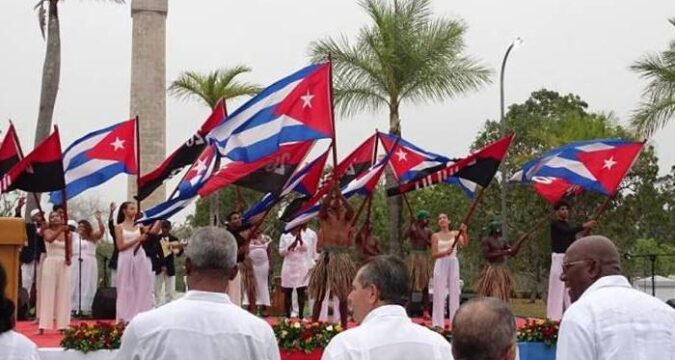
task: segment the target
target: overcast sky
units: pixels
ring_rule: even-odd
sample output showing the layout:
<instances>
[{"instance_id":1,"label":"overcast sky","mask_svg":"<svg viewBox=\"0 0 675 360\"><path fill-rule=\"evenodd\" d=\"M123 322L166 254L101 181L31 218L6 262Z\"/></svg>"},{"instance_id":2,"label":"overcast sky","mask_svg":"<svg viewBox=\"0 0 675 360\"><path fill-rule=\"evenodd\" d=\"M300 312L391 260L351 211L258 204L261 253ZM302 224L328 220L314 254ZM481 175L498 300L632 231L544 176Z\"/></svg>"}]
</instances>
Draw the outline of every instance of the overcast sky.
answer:
<instances>
[{"instance_id":1,"label":"overcast sky","mask_svg":"<svg viewBox=\"0 0 675 360\"><path fill-rule=\"evenodd\" d=\"M506 103L523 102L535 89L546 88L563 93L573 92L589 103L592 111L613 111L624 124L638 102L644 83L628 66L645 54L664 50L670 40L675 40L675 31L666 19L675 16L675 2L671 0L630 1L626 0L456 0L436 0L433 5L437 15L463 19L468 26L465 52L497 72L506 48L517 35L524 39L524 45L511 53L506 74ZM343 34L353 39L358 29L369 21L356 1L344 0L229 1L217 0L170 0L167 27L167 83L184 70L209 71L220 67L246 64L254 70L241 78L266 85L308 64L308 44L315 39ZM70 0L60 4L62 51L61 83L54 116L61 129L64 147L83 134L129 117L129 96L132 22L129 4L120 5L98 1ZM35 1L17 0L0 0L0 119L14 119L25 152L32 147L38 108L45 44L41 37L33 7ZM499 118L499 87L496 75L492 84L462 97L435 104L404 105L401 111L403 136L426 149L453 157L462 156L486 120ZM208 112L202 105L169 98L167 104L167 152L171 151L198 127ZM361 114L351 119L339 118L337 124L338 152L343 156L376 129L387 129L387 112ZM654 137L662 173L675 164L674 124L662 130ZM80 196L97 196L105 201L123 201L126 197L125 179L121 177Z\"/></svg>"}]
</instances>

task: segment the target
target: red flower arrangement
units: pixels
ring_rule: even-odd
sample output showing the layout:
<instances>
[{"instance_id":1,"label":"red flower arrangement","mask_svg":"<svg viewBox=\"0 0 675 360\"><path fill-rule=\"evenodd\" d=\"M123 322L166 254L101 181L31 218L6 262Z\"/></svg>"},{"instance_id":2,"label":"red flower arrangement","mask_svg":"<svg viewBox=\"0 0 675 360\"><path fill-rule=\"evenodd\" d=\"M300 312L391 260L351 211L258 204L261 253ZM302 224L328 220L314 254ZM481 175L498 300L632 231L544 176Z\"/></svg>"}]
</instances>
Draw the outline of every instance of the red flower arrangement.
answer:
<instances>
[{"instance_id":1,"label":"red flower arrangement","mask_svg":"<svg viewBox=\"0 0 675 360\"><path fill-rule=\"evenodd\" d=\"M548 319L544 320L532 320L528 319L523 327L518 330L518 341L525 342L542 342L549 346L554 346L557 342L558 334L560 325L560 321L553 321Z\"/></svg>"},{"instance_id":2,"label":"red flower arrangement","mask_svg":"<svg viewBox=\"0 0 675 360\"><path fill-rule=\"evenodd\" d=\"M325 348L333 337L343 330L339 324L335 324L319 322L309 322L294 320L284 318L279 320L277 324L272 326L280 348L286 351L301 351L306 353L310 353L315 350Z\"/></svg>"},{"instance_id":3,"label":"red flower arrangement","mask_svg":"<svg viewBox=\"0 0 675 360\"><path fill-rule=\"evenodd\" d=\"M76 350L85 353L92 351L118 349L121 343L121 338L125 329L126 323L114 324L103 322L98 322L92 325L85 323L78 325L71 326L63 332L63 336L61 342L61 347L67 350Z\"/></svg>"}]
</instances>

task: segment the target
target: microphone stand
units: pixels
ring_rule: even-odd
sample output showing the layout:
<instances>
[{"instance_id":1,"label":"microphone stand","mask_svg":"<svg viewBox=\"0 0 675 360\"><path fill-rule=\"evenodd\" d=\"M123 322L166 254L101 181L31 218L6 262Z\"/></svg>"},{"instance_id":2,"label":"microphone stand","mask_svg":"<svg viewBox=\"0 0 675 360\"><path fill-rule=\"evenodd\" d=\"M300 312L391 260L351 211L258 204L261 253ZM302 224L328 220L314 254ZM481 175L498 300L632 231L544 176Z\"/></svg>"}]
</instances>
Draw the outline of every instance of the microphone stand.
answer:
<instances>
[{"instance_id":1,"label":"microphone stand","mask_svg":"<svg viewBox=\"0 0 675 360\"><path fill-rule=\"evenodd\" d=\"M664 256L670 257L671 256L675 257L675 253L659 254L653 254L655 253L647 254L633 254L627 253L623 255L628 261L632 258L639 258L637 257L647 258L650 260L651 274L651 280L652 296L656 296L655 281L655 266L657 258Z\"/></svg>"},{"instance_id":2,"label":"microphone stand","mask_svg":"<svg viewBox=\"0 0 675 360\"><path fill-rule=\"evenodd\" d=\"M78 310L76 314L79 318L83 318L82 307L82 265L83 261L82 254L82 240L81 236L78 236L79 241L78 245L79 249L78 260L78 269L79 267L78 276Z\"/></svg>"}]
</instances>

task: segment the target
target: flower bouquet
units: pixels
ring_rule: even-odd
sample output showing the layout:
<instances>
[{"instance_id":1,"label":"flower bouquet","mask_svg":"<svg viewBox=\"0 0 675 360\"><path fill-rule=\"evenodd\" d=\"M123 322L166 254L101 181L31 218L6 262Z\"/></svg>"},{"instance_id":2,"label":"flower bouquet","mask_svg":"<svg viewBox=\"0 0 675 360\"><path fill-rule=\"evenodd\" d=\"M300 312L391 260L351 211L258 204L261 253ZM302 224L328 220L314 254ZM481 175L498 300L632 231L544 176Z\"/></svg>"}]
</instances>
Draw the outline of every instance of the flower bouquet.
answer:
<instances>
[{"instance_id":1,"label":"flower bouquet","mask_svg":"<svg viewBox=\"0 0 675 360\"><path fill-rule=\"evenodd\" d=\"M288 352L301 352L310 353L318 349L321 350L326 347L332 338L343 330L339 324L334 324L318 322L308 322L283 318L273 327L274 332L281 349Z\"/></svg>"},{"instance_id":2,"label":"flower bouquet","mask_svg":"<svg viewBox=\"0 0 675 360\"><path fill-rule=\"evenodd\" d=\"M121 338L125 328L125 323L114 324L103 322L98 322L92 325L85 323L78 325L74 325L65 330L61 342L61 347L67 350L76 350L85 353L92 351L118 349L121 343Z\"/></svg>"}]
</instances>

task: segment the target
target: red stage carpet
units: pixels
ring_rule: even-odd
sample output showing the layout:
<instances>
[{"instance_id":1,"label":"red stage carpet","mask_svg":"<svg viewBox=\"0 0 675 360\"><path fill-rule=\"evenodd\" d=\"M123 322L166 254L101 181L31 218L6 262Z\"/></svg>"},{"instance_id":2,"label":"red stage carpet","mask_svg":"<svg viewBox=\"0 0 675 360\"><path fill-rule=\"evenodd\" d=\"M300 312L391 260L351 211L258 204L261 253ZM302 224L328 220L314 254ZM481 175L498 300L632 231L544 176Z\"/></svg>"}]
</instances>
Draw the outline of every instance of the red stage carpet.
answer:
<instances>
[{"instance_id":1,"label":"red stage carpet","mask_svg":"<svg viewBox=\"0 0 675 360\"><path fill-rule=\"evenodd\" d=\"M24 321L22 322L17 322L16 331L23 334L28 337L40 347L60 347L61 334L57 331L46 331L44 335L38 335L38 324L31 321ZM420 318L415 318L414 321L419 324L427 325L431 325L431 321L424 321ZM95 323L97 320L89 320L85 321L81 320L73 320L71 324L79 324L83 322L91 323ZM516 319L518 328L524 325L526 319L518 318ZM276 322L276 318L267 318L266 320L272 325ZM356 326L352 321L348 326L350 327ZM108 322L111 320L103 320L102 321Z\"/></svg>"}]
</instances>

